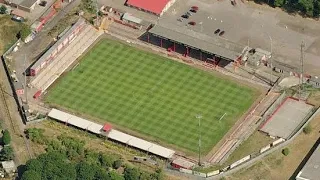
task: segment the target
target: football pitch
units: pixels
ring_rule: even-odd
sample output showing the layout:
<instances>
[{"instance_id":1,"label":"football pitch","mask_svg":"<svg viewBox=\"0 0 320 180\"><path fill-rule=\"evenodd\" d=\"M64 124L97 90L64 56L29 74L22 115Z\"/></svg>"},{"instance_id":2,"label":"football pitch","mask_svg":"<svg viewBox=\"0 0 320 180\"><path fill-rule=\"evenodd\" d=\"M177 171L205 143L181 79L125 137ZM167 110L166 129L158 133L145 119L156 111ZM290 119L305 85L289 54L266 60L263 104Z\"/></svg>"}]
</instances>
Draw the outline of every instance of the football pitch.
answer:
<instances>
[{"instance_id":1,"label":"football pitch","mask_svg":"<svg viewBox=\"0 0 320 180\"><path fill-rule=\"evenodd\" d=\"M212 148L225 134L231 128L241 115L246 112L259 94L258 91L212 74L166 58L161 56L140 50L113 40L103 39L96 44L82 59L78 65L50 88L46 101L51 104L65 107L73 111L89 115L111 123L124 130L132 130L149 139L156 140L164 145L171 144L189 152L198 152L199 129L201 133L201 153L208 153ZM200 129L198 123L201 119Z\"/></svg>"}]
</instances>

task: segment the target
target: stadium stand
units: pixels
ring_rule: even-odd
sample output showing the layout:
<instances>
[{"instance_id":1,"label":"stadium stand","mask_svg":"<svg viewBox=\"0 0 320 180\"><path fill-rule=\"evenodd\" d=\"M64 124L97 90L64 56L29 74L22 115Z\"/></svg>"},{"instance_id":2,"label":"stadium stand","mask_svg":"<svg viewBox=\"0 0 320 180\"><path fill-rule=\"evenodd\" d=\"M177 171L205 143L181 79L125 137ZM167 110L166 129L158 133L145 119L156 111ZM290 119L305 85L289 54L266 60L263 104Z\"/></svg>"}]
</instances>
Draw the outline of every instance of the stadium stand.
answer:
<instances>
[{"instance_id":1,"label":"stadium stand","mask_svg":"<svg viewBox=\"0 0 320 180\"><path fill-rule=\"evenodd\" d=\"M105 135L110 139L136 148L159 156L165 158L169 159L172 158L175 153L175 151L150 142L144 140L130 135L119 131L117 130L111 129L107 135L103 133L103 125L98 124L87 120L56 109L52 109L49 113L48 116L51 118L66 124L69 124L73 126L90 132L99 135Z\"/></svg>"}]
</instances>

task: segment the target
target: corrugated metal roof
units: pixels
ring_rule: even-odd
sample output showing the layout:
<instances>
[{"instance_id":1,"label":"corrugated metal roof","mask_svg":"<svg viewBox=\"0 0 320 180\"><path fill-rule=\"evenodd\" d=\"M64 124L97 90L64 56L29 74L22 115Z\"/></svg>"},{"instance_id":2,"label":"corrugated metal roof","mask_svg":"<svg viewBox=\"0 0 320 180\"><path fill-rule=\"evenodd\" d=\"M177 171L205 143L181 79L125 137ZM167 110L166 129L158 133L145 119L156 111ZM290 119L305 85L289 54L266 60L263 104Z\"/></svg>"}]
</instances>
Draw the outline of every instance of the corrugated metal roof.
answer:
<instances>
[{"instance_id":1,"label":"corrugated metal roof","mask_svg":"<svg viewBox=\"0 0 320 180\"><path fill-rule=\"evenodd\" d=\"M165 7L170 0L127 0L126 4L131 6L135 7L151 12L159 15Z\"/></svg>"},{"instance_id":2,"label":"corrugated metal roof","mask_svg":"<svg viewBox=\"0 0 320 180\"><path fill-rule=\"evenodd\" d=\"M129 135L113 129L113 131L112 129L108 135L108 138L127 144L136 148L141 149L148 152L152 153L165 158L171 158L175 152L175 151L172 150L153 143L151 143L142 139Z\"/></svg>"},{"instance_id":3,"label":"corrugated metal roof","mask_svg":"<svg viewBox=\"0 0 320 180\"><path fill-rule=\"evenodd\" d=\"M51 48L47 51L32 65L30 69L35 69L39 66L50 57L51 53L56 50L61 43L63 43L64 40L69 37L72 32L80 25L84 23L86 21L82 18L80 18L71 28L67 27L69 28L68 32L65 33Z\"/></svg>"},{"instance_id":4,"label":"corrugated metal roof","mask_svg":"<svg viewBox=\"0 0 320 180\"><path fill-rule=\"evenodd\" d=\"M74 126L82 129L87 130L93 133L97 134L101 134L101 131L100 131L103 127L102 125L86 120L81 118L62 111L56 109L52 109L49 113L48 116L51 118L55 119L64 123L70 124Z\"/></svg>"},{"instance_id":5,"label":"corrugated metal roof","mask_svg":"<svg viewBox=\"0 0 320 180\"><path fill-rule=\"evenodd\" d=\"M245 46L233 43L219 37L213 37L194 31L190 29L178 27L172 28L166 28L172 25L163 23L161 25L157 25L148 31L155 35L169 39L192 47L196 49L200 49L205 52L212 54L215 54L222 57L227 58L230 60L235 60L242 52Z\"/></svg>"},{"instance_id":6,"label":"corrugated metal roof","mask_svg":"<svg viewBox=\"0 0 320 180\"><path fill-rule=\"evenodd\" d=\"M130 135L113 129L108 133L107 137L111 139L131 146L151 153L165 158L170 158L174 155L175 151L150 142L144 140ZM74 126L91 132L97 134L101 134L101 131L103 127L102 125L89 121L84 119L59 110L53 108L49 113L48 116L61 122L73 125Z\"/></svg>"},{"instance_id":7,"label":"corrugated metal roof","mask_svg":"<svg viewBox=\"0 0 320 180\"><path fill-rule=\"evenodd\" d=\"M318 145L318 146L306 163L303 168L298 175L296 179L300 180L301 179L305 180L307 179L312 180L316 180L320 179L320 145Z\"/></svg>"},{"instance_id":8,"label":"corrugated metal roof","mask_svg":"<svg viewBox=\"0 0 320 180\"><path fill-rule=\"evenodd\" d=\"M141 24L142 20L138 18L133 16L129 13L125 13L122 17L122 19L132 22L136 23L137 24Z\"/></svg>"}]
</instances>

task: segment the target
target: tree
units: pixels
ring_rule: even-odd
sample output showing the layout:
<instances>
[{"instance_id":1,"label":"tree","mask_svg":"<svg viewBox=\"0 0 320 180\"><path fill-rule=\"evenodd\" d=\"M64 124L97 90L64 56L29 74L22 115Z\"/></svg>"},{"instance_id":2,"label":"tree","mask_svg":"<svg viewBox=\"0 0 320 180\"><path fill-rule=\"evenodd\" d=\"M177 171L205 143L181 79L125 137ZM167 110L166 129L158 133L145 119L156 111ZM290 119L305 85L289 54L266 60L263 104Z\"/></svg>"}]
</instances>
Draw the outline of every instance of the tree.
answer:
<instances>
[{"instance_id":1,"label":"tree","mask_svg":"<svg viewBox=\"0 0 320 180\"><path fill-rule=\"evenodd\" d=\"M284 5L285 1L286 0L274 0L274 5L273 3L274 7L282 7Z\"/></svg>"},{"instance_id":2,"label":"tree","mask_svg":"<svg viewBox=\"0 0 320 180\"><path fill-rule=\"evenodd\" d=\"M306 134L310 134L312 130L311 126L309 124L303 128L303 132Z\"/></svg>"},{"instance_id":3,"label":"tree","mask_svg":"<svg viewBox=\"0 0 320 180\"><path fill-rule=\"evenodd\" d=\"M110 180L110 177L108 173L104 170L98 167L96 167L97 170L94 176L94 180Z\"/></svg>"},{"instance_id":4,"label":"tree","mask_svg":"<svg viewBox=\"0 0 320 180\"><path fill-rule=\"evenodd\" d=\"M112 167L112 166L114 162L113 158L110 156L105 155L101 153L99 155L99 160L100 164L103 168L107 168Z\"/></svg>"},{"instance_id":5,"label":"tree","mask_svg":"<svg viewBox=\"0 0 320 180\"><path fill-rule=\"evenodd\" d=\"M299 0L299 1L298 5L299 4L301 9L307 16L311 17L313 16L314 6L314 1L312 0Z\"/></svg>"},{"instance_id":6,"label":"tree","mask_svg":"<svg viewBox=\"0 0 320 180\"><path fill-rule=\"evenodd\" d=\"M10 134L8 130L4 130L3 133L2 141L4 145L6 145L10 144L11 140L11 138Z\"/></svg>"},{"instance_id":7,"label":"tree","mask_svg":"<svg viewBox=\"0 0 320 180\"><path fill-rule=\"evenodd\" d=\"M26 24L22 24L22 26L18 34L18 38L20 38L24 41L27 36L31 34L31 30Z\"/></svg>"},{"instance_id":8,"label":"tree","mask_svg":"<svg viewBox=\"0 0 320 180\"><path fill-rule=\"evenodd\" d=\"M160 180L164 179L164 175L163 172L161 168L158 168L155 173L151 174L151 179L154 180Z\"/></svg>"},{"instance_id":9,"label":"tree","mask_svg":"<svg viewBox=\"0 0 320 180\"><path fill-rule=\"evenodd\" d=\"M2 5L0 7L0 14L6 14L7 10L6 6Z\"/></svg>"},{"instance_id":10,"label":"tree","mask_svg":"<svg viewBox=\"0 0 320 180\"><path fill-rule=\"evenodd\" d=\"M290 152L288 148L284 148L282 151L282 154L286 156L289 155Z\"/></svg>"},{"instance_id":11,"label":"tree","mask_svg":"<svg viewBox=\"0 0 320 180\"><path fill-rule=\"evenodd\" d=\"M125 180L139 180L140 174L139 170L136 168L126 167L124 172L124 176Z\"/></svg>"},{"instance_id":12,"label":"tree","mask_svg":"<svg viewBox=\"0 0 320 180\"><path fill-rule=\"evenodd\" d=\"M13 148L12 150L11 146L3 146L5 147L1 150L0 155L0 160L4 161L11 160L14 158Z\"/></svg>"},{"instance_id":13,"label":"tree","mask_svg":"<svg viewBox=\"0 0 320 180\"><path fill-rule=\"evenodd\" d=\"M107 174L109 175L109 179L114 180L124 180L124 177L119 174L115 171L111 171Z\"/></svg>"},{"instance_id":14,"label":"tree","mask_svg":"<svg viewBox=\"0 0 320 180\"><path fill-rule=\"evenodd\" d=\"M25 171L22 175L20 180L41 180L41 174L39 172L32 170L27 170L29 171Z\"/></svg>"},{"instance_id":15,"label":"tree","mask_svg":"<svg viewBox=\"0 0 320 180\"><path fill-rule=\"evenodd\" d=\"M37 172L41 172L43 168L43 162L39 161L41 160L35 159L31 159L27 161L26 166L26 170L29 171L27 170L32 170Z\"/></svg>"},{"instance_id":16,"label":"tree","mask_svg":"<svg viewBox=\"0 0 320 180\"><path fill-rule=\"evenodd\" d=\"M91 165L85 162L80 162L77 166L77 180L93 180L96 173L94 170L96 170Z\"/></svg>"},{"instance_id":17,"label":"tree","mask_svg":"<svg viewBox=\"0 0 320 180\"><path fill-rule=\"evenodd\" d=\"M116 169L120 168L122 164L122 160L119 159L113 162L113 168Z\"/></svg>"},{"instance_id":18,"label":"tree","mask_svg":"<svg viewBox=\"0 0 320 180\"><path fill-rule=\"evenodd\" d=\"M40 143L38 144L43 144L47 141L46 140L43 134L44 133L44 129L36 128L31 128L27 129L25 133L26 133L28 139L29 139L33 142Z\"/></svg>"}]
</instances>

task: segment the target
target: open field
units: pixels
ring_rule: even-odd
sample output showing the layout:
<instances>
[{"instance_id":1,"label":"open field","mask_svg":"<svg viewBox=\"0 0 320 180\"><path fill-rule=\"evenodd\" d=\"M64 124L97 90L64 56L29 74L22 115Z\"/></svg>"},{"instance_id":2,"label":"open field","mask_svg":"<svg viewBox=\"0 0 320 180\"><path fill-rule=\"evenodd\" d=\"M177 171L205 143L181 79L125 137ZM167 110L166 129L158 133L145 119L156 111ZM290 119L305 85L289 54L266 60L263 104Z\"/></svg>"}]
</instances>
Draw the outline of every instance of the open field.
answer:
<instances>
[{"instance_id":1,"label":"open field","mask_svg":"<svg viewBox=\"0 0 320 180\"><path fill-rule=\"evenodd\" d=\"M217 77L211 74L154 54L148 53L117 42L105 39L101 41L88 52L74 69L56 83L49 91L46 101L52 105L62 106L73 111L89 115L114 124L121 130L132 130L138 132L152 140L158 140L182 148L188 152L198 152L198 122L197 115L201 114L202 153L207 153L218 142L237 120L251 105L259 93L253 89L238 84L234 82ZM225 114L224 118L218 121Z\"/></svg>"},{"instance_id":2,"label":"open field","mask_svg":"<svg viewBox=\"0 0 320 180\"><path fill-rule=\"evenodd\" d=\"M21 23L16 22L11 20L11 17L8 15L0 15L0 25L1 23L0 30L0 53L1 55L17 40L16 36L19 31L19 30L21 27Z\"/></svg>"}]
</instances>

